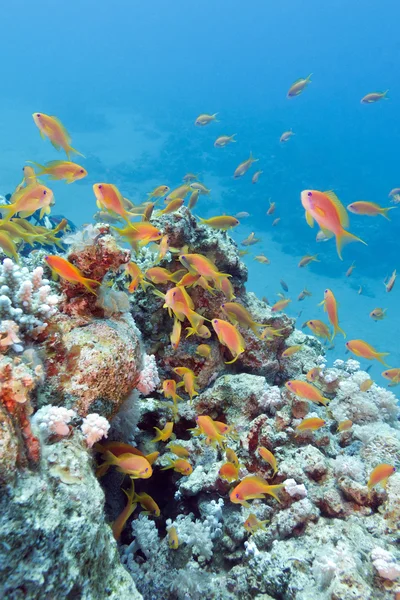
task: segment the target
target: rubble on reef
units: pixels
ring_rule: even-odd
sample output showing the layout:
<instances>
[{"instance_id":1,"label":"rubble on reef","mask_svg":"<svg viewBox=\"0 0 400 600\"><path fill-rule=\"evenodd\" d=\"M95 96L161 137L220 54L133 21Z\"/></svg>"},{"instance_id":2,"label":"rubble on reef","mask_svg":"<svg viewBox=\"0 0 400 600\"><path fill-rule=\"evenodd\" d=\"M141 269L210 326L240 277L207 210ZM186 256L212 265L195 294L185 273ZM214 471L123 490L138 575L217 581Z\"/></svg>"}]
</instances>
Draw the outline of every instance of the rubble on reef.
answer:
<instances>
[{"instance_id":1,"label":"rubble on reef","mask_svg":"<svg viewBox=\"0 0 400 600\"><path fill-rule=\"evenodd\" d=\"M85 276L103 282L96 296L77 284L40 279L48 297L55 296L46 312L36 300L25 322L18 308L19 296L1 289L9 300L7 318L0 333L0 567L0 596L14 599L50 598L180 600L212 598L216 600L390 600L400 593L400 553L398 546L400 507L400 473L393 473L384 486L367 485L371 472L379 463L400 464L400 412L395 394L374 384L365 392L359 386L369 377L355 360L337 361L329 368L320 341L294 328L294 322L245 290L247 271L230 236L198 223L186 208L154 219L154 224L168 236L170 249L160 261L157 247L144 246L134 258L143 272L157 264L175 273L181 266L173 249L187 247L191 253L204 254L229 276L236 302L248 310L257 327L240 328L246 347L234 363L228 348L219 343L210 326L209 339L186 334L187 321L182 321L182 335L176 349L169 342L174 320L165 306L163 296L175 283L138 287L128 298L123 267L132 259L110 227L101 223L70 236L68 258ZM226 319L220 305L227 299L217 286L209 290L197 285L187 289L199 316L207 326L213 318ZM306 373L319 367L314 383L328 405L301 398L284 385L291 379L306 381ZM4 260L3 269L21 273L27 282L39 277L29 257L22 268ZM235 486L252 481L265 491L241 496ZM308 417L319 421L318 428L302 430L297 427ZM298 344L301 348L291 356L281 356L284 349ZM202 356L197 346L207 343L209 351ZM106 521L121 525L117 536ZM262 336L263 327L274 334ZM340 431L339 423L351 422Z\"/></svg>"}]
</instances>

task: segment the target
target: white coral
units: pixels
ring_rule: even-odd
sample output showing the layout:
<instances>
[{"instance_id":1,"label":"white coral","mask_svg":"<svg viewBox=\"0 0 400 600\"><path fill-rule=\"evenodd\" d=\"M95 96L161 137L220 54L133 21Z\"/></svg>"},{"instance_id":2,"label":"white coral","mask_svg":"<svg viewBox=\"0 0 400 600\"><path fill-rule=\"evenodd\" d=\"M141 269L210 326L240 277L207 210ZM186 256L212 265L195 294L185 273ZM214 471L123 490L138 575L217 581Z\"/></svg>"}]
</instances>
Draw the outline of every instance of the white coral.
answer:
<instances>
[{"instance_id":1,"label":"white coral","mask_svg":"<svg viewBox=\"0 0 400 600\"><path fill-rule=\"evenodd\" d=\"M47 436L53 434L64 436L68 435L70 430L68 424L72 419L76 417L76 413L74 410L50 405L47 405L38 410L32 418L32 423L37 426L39 430Z\"/></svg>"},{"instance_id":2,"label":"white coral","mask_svg":"<svg viewBox=\"0 0 400 600\"><path fill-rule=\"evenodd\" d=\"M295 497L296 496L302 498L306 497L307 495L307 490L304 484L297 484L295 480L293 479L288 479L284 481L285 490L291 497Z\"/></svg>"},{"instance_id":3,"label":"white coral","mask_svg":"<svg viewBox=\"0 0 400 600\"><path fill-rule=\"evenodd\" d=\"M375 547L371 552L371 558L374 566L377 571L382 578L388 580L393 581L400 577L400 564L396 563L394 558L392 554L384 549L380 547Z\"/></svg>"},{"instance_id":4,"label":"white coral","mask_svg":"<svg viewBox=\"0 0 400 600\"><path fill-rule=\"evenodd\" d=\"M139 382L137 388L142 394L147 395L154 391L160 383L155 356L145 354L143 360L143 367L139 377Z\"/></svg>"},{"instance_id":5,"label":"white coral","mask_svg":"<svg viewBox=\"0 0 400 600\"><path fill-rule=\"evenodd\" d=\"M110 426L110 424L107 419L103 417L96 413L92 413L87 415L87 417L83 419L81 430L84 435L88 447L92 447L95 443L104 437L108 438L107 437Z\"/></svg>"},{"instance_id":6,"label":"white coral","mask_svg":"<svg viewBox=\"0 0 400 600\"><path fill-rule=\"evenodd\" d=\"M17 265L11 259L6 258L0 268L0 320L15 321L21 338L34 338L47 327L46 320L55 314L59 300L58 296L51 293L51 288L48 280L43 279L43 270L40 266L30 272L28 268ZM19 347L15 350L20 351Z\"/></svg>"}]
</instances>

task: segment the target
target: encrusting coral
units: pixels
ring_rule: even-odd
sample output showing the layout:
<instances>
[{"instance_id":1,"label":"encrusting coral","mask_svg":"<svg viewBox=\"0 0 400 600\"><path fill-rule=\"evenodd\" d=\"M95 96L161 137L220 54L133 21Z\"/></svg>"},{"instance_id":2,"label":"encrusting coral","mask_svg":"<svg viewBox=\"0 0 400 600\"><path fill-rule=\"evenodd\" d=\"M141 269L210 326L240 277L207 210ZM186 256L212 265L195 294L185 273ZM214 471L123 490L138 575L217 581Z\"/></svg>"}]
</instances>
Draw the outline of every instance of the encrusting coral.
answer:
<instances>
[{"instance_id":1,"label":"encrusting coral","mask_svg":"<svg viewBox=\"0 0 400 600\"><path fill-rule=\"evenodd\" d=\"M338 361L329 369L320 341L294 328L294 322L244 290L247 272L230 237L199 223L186 208L155 218L152 222L168 239L169 249L160 258L160 245L139 250L135 258L142 278L151 267L169 268L165 283L126 281L131 252L121 248L109 225L97 224L70 238L68 258L84 275L102 284L95 295L76 282L42 283L62 296L41 321L27 328L8 311L0 331L3 344L0 375L6 383L0 392L0 481L9 483L5 496L0 531L13 550L4 563L6 571L21 546L30 549L34 544L28 524L19 525L29 512L42 542L38 561L24 562L16 573L4 576L2 595L16 598L17 574L29 599L38 597L32 589L39 582L41 597L102 598L139 598L133 580L145 600L232 599L333 600L390 600L400 591L400 553L396 545L400 507L400 476L392 471L382 487L370 481L372 471L382 463L395 467L400 463L399 409L394 394L374 384L365 392L359 387L368 377L356 360ZM210 276L202 280L185 267L179 248L215 263ZM290 380L307 383L310 369L316 372L313 384L323 401L310 400L285 385ZM213 319L223 320L234 339L244 342L235 357L232 347L219 342L212 327ZM32 415L32 428L15 430L14 416L4 395L7 385L15 407L21 406L26 423ZM222 305L234 301L243 321L230 322ZM35 446L36 471L16 471L17 466L26 468ZM98 479L106 493L106 513L113 524L113 533L104 521L103 495ZM62 564L61 582L57 582L49 565ZM185 276L189 282L184 292L174 279ZM301 346L293 356L282 355L289 346ZM117 560L117 541L125 571ZM34 277L22 266L25 279ZM172 343L174 326L180 336ZM25 461L20 461L20 447L25 451ZM230 285L223 289L221 281L229 280ZM48 534L56 529L55 542Z\"/></svg>"}]
</instances>

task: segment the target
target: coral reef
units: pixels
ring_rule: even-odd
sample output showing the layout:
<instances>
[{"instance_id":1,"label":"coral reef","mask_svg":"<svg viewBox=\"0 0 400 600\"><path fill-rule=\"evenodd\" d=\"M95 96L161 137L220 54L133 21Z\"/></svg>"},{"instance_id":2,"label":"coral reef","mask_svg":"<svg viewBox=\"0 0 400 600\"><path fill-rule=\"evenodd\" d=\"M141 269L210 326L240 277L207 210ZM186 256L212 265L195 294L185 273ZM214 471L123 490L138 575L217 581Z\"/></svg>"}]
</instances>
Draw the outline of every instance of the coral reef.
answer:
<instances>
[{"instance_id":1,"label":"coral reef","mask_svg":"<svg viewBox=\"0 0 400 600\"><path fill-rule=\"evenodd\" d=\"M233 363L231 351L217 340L209 320L226 318L222 305L226 300L218 274L200 284L194 279L186 289L197 318L181 304L165 308L168 290L180 294L175 282L138 286L128 297L124 265L131 260L131 252L120 247L109 226L99 223L63 240L70 245L68 259L86 276L102 283L95 296L79 284L64 281L48 283L36 265L17 267L9 260L3 267L3 320L0 332L0 482L5 490L1 496L0 543L1 594L8 598L81 598L85 600L135 598L149 600L198 599L241 600L390 600L400 593L400 552L397 545L400 510L400 475L394 472L381 486L369 483L371 472L382 463L396 467L400 462L399 408L394 394L374 384L365 392L360 387L369 376L356 360L337 361L329 368L320 341L294 328L294 322L244 290L247 272L229 235L198 224L186 207L152 220L168 239L169 249L160 260L160 246L140 248L134 260L143 272L157 264L173 273L182 268L176 249L204 254L221 272L229 275L236 304L249 314L252 322L238 325L245 347ZM314 383L324 402L308 400L285 386L289 379L304 381L311 368L317 372ZM173 347L169 338L175 321L181 322L182 336ZM283 355L285 348L301 346L293 356ZM298 427L311 418L313 426Z\"/></svg>"}]
</instances>

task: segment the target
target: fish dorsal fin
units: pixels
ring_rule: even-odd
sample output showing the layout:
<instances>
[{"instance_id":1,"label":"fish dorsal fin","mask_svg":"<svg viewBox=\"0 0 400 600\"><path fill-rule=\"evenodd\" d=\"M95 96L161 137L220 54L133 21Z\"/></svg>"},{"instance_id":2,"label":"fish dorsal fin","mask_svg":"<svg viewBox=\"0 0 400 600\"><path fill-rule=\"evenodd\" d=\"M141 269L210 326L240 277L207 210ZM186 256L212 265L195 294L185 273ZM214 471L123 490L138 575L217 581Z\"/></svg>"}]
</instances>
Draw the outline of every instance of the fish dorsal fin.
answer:
<instances>
[{"instance_id":1,"label":"fish dorsal fin","mask_svg":"<svg viewBox=\"0 0 400 600\"><path fill-rule=\"evenodd\" d=\"M66 138L68 145L71 141L71 138L68 132L64 126L58 118L54 116L50 117L56 122L62 131Z\"/></svg>"},{"instance_id":2,"label":"fish dorsal fin","mask_svg":"<svg viewBox=\"0 0 400 600\"><path fill-rule=\"evenodd\" d=\"M58 160L54 160L47 162L45 166L47 168L52 167L56 167L58 166L72 164L70 161Z\"/></svg>"},{"instance_id":3,"label":"fish dorsal fin","mask_svg":"<svg viewBox=\"0 0 400 600\"><path fill-rule=\"evenodd\" d=\"M250 475L246 477L245 477L244 481L245 480L253 481L263 485L267 485L267 483L265 479L259 475Z\"/></svg>"},{"instance_id":4,"label":"fish dorsal fin","mask_svg":"<svg viewBox=\"0 0 400 600\"><path fill-rule=\"evenodd\" d=\"M340 201L334 192L331 190L329 191L325 191L324 193L332 202L335 206L338 212L340 221L342 227L346 229L349 225L349 219L348 214L345 208Z\"/></svg>"},{"instance_id":5,"label":"fish dorsal fin","mask_svg":"<svg viewBox=\"0 0 400 600\"><path fill-rule=\"evenodd\" d=\"M314 220L310 212L306 211L305 210L305 215L306 221L310 228L314 227Z\"/></svg>"}]
</instances>

